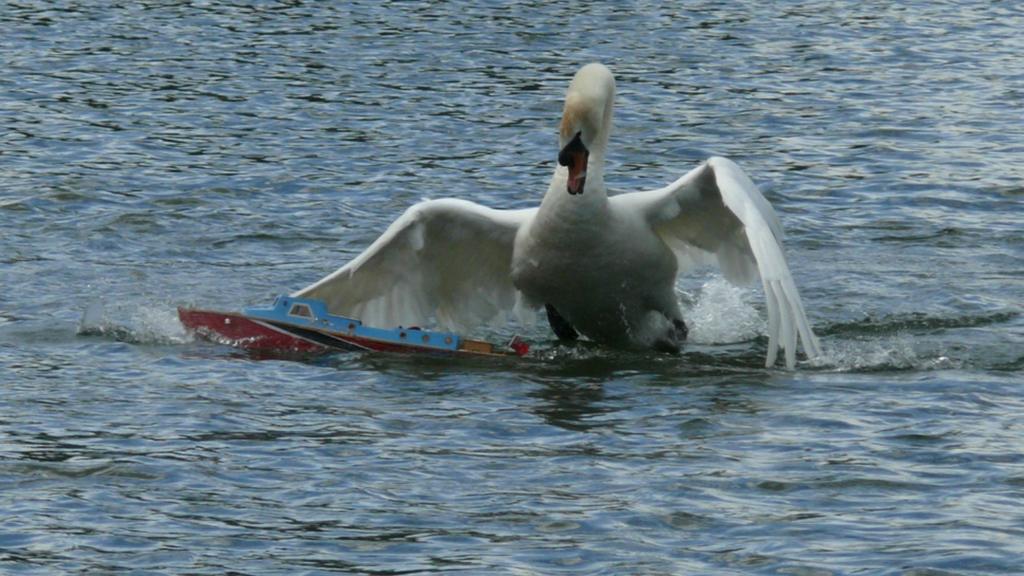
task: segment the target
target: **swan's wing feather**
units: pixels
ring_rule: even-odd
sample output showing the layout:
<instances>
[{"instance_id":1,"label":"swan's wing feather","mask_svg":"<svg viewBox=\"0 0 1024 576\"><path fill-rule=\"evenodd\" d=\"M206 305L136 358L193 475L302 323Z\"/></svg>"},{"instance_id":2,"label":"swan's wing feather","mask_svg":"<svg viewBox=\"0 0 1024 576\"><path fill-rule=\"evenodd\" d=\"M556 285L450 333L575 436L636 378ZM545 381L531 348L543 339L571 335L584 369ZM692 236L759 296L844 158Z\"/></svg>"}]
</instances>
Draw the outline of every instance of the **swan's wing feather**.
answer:
<instances>
[{"instance_id":1,"label":"swan's wing feather","mask_svg":"<svg viewBox=\"0 0 1024 576\"><path fill-rule=\"evenodd\" d=\"M515 309L520 300L510 276L514 239L519 228L536 210L493 210L465 200L441 199L419 203L411 207L359 256L336 271L293 295L322 299L332 313L353 317L375 326L420 325L434 322L451 329L467 329Z\"/></svg>"},{"instance_id":2,"label":"swan's wing feather","mask_svg":"<svg viewBox=\"0 0 1024 576\"><path fill-rule=\"evenodd\" d=\"M676 253L683 268L688 264L716 262L728 280L740 284L748 283L760 276L764 288L768 318L769 347L766 366L774 366L780 346L785 350L787 368L795 367L798 336L808 357L821 355L820 345L811 328L783 252L783 231L774 210L755 185L737 165L728 159L715 157L664 188L612 197L614 201L629 205L648 219L666 242Z\"/></svg>"}]
</instances>

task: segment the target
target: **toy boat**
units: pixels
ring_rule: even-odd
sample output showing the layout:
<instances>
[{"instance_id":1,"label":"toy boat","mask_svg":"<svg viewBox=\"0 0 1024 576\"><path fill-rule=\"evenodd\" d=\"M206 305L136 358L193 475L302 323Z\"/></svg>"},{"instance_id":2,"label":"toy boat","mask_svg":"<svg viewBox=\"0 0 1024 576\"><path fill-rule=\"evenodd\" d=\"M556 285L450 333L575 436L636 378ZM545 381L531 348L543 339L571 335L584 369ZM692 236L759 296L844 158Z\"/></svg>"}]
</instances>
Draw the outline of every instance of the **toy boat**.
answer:
<instances>
[{"instance_id":1,"label":"toy boat","mask_svg":"<svg viewBox=\"0 0 1024 576\"><path fill-rule=\"evenodd\" d=\"M246 308L240 313L233 313L180 307L178 311L181 322L188 330L200 338L249 350L266 352L319 354L334 351L374 351L496 356L525 355L529 349L528 345L516 336L503 348L487 342L466 339L454 333L424 330L416 327L383 329L364 325L361 321L329 313L324 303L318 300L287 296L277 296L271 308Z\"/></svg>"}]
</instances>

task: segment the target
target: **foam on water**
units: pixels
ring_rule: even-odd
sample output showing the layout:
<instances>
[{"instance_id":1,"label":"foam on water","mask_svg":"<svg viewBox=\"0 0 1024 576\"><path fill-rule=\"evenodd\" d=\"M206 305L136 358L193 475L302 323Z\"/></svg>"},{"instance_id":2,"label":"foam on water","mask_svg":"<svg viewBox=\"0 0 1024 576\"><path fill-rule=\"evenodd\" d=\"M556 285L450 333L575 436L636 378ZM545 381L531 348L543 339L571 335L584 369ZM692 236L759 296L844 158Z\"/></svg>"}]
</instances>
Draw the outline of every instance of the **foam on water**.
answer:
<instances>
[{"instance_id":1,"label":"foam on water","mask_svg":"<svg viewBox=\"0 0 1024 576\"><path fill-rule=\"evenodd\" d=\"M838 372L869 372L891 370L931 370L954 369L963 367L966 361L940 346L936 347L907 330L903 324L895 323L888 329L876 327L876 333L852 338L847 333L841 338L828 338L823 341L823 355L805 362L807 367ZM736 286L721 277L714 277L702 285L691 306L683 311L689 328L689 341L694 344L709 345L731 344L750 341L766 336L766 323L763 312L756 307L762 297L759 291ZM832 332L836 327L818 327L819 332ZM841 331L863 329L860 323Z\"/></svg>"},{"instance_id":2,"label":"foam on water","mask_svg":"<svg viewBox=\"0 0 1024 576\"><path fill-rule=\"evenodd\" d=\"M78 335L108 337L120 341L136 344L183 344L193 341L192 337L180 322L176 310L172 308L145 305L133 307L126 305L112 306L101 301L94 301L86 307L78 327Z\"/></svg>"},{"instance_id":3,"label":"foam on water","mask_svg":"<svg viewBox=\"0 0 1024 576\"><path fill-rule=\"evenodd\" d=\"M811 367L841 372L867 372L893 370L932 370L956 368L962 365L961 361L942 354L934 355L926 354L916 349L914 338L908 334L867 340L831 342L823 348L823 355L808 362Z\"/></svg>"},{"instance_id":4,"label":"foam on water","mask_svg":"<svg viewBox=\"0 0 1024 576\"><path fill-rule=\"evenodd\" d=\"M704 283L694 305L683 313L689 330L688 340L698 344L721 344L748 341L764 334L766 325L761 313L752 304L753 294L750 290L733 285L721 277L716 277Z\"/></svg>"}]
</instances>

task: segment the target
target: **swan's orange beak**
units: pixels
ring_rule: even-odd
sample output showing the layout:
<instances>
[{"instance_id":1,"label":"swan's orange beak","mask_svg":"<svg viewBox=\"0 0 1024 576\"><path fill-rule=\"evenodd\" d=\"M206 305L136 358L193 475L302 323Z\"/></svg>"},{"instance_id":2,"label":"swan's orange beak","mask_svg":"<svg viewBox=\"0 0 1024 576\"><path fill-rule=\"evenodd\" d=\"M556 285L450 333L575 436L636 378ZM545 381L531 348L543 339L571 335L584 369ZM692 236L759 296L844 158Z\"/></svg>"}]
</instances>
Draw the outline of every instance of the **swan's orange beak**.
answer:
<instances>
[{"instance_id":1,"label":"swan's orange beak","mask_svg":"<svg viewBox=\"0 0 1024 576\"><path fill-rule=\"evenodd\" d=\"M589 152L582 142L578 132L573 139L565 146L563 147L558 156L558 161L560 165L567 166L569 170L569 174L567 184L567 190L570 195L582 194L584 189Z\"/></svg>"}]
</instances>

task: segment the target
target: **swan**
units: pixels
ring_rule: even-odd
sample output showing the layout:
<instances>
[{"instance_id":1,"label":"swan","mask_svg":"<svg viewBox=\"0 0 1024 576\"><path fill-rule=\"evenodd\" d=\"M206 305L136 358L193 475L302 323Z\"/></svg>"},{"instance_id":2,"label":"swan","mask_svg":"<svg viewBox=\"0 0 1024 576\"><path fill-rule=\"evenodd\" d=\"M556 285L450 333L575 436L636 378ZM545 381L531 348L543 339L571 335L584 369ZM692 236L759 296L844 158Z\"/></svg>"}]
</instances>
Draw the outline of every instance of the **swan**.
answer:
<instances>
[{"instance_id":1,"label":"swan","mask_svg":"<svg viewBox=\"0 0 1024 576\"><path fill-rule=\"evenodd\" d=\"M467 329L516 311L522 316L543 309L556 336L571 340L581 335L614 347L679 351L687 332L675 291L676 275L699 264L716 263L729 281L742 284L761 278L766 300L769 342L765 366L773 366L782 347L788 369L795 367L798 337L808 358L821 355L821 347L810 325L782 249L783 231L774 210L747 175L729 159L713 157L670 184L656 190L610 195L605 187L603 170L612 121L616 81L607 67L596 62L578 69L567 90L559 132L559 148L553 176L538 208L499 211L463 199L435 199L413 205L356 259L293 295L321 299L332 313L355 317L370 325L422 324L433 320L450 329Z\"/></svg>"}]
</instances>

